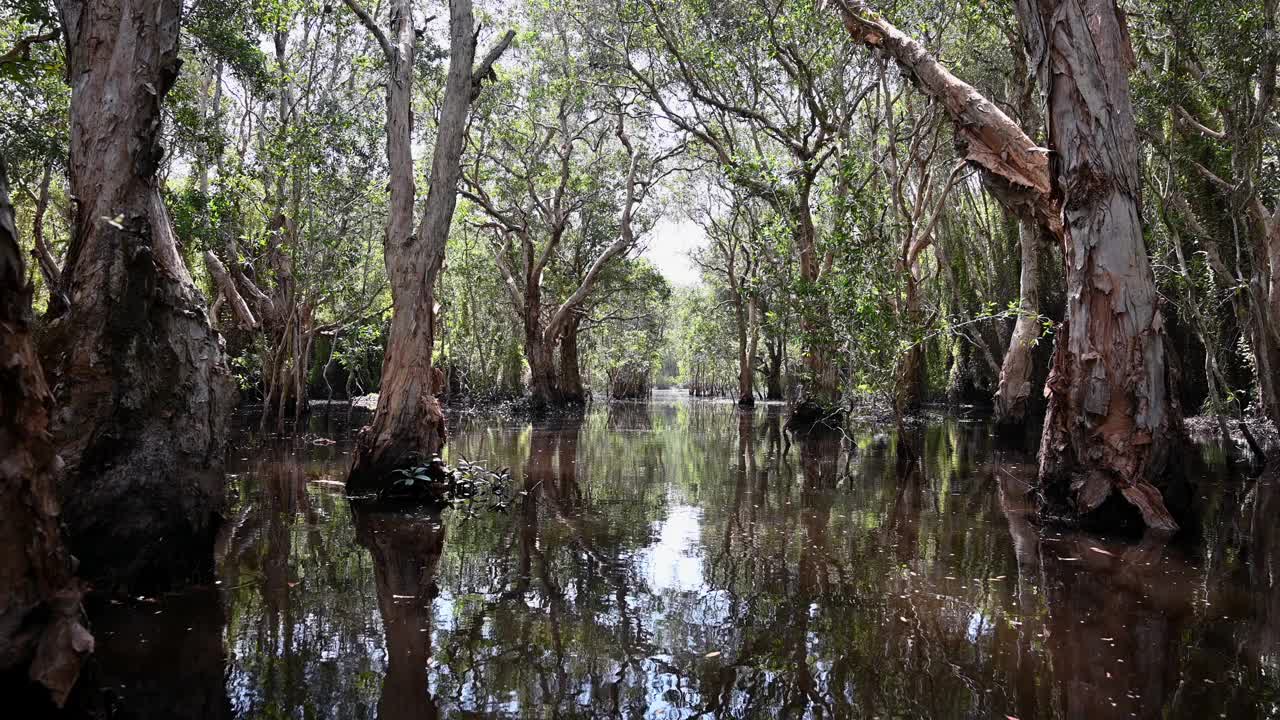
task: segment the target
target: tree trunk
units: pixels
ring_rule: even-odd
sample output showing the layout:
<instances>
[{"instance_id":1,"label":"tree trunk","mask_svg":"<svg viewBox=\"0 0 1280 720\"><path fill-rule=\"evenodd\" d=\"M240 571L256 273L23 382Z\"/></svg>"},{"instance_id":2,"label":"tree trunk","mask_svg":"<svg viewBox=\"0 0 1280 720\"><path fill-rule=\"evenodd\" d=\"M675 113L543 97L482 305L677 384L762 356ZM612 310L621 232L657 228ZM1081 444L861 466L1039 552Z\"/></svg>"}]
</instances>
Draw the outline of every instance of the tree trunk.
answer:
<instances>
[{"instance_id":1,"label":"tree trunk","mask_svg":"<svg viewBox=\"0 0 1280 720\"><path fill-rule=\"evenodd\" d=\"M554 348L548 346L543 332L537 321L527 321L525 344L526 357L530 371L530 402L535 409L544 409L558 406L562 404L558 377L555 366L554 355Z\"/></svg>"},{"instance_id":2,"label":"tree trunk","mask_svg":"<svg viewBox=\"0 0 1280 720\"><path fill-rule=\"evenodd\" d=\"M559 382L562 401L566 404L581 404L585 399L585 394L581 378L578 339L581 316L575 314L567 323L560 341L560 353Z\"/></svg>"},{"instance_id":3,"label":"tree trunk","mask_svg":"<svg viewBox=\"0 0 1280 720\"><path fill-rule=\"evenodd\" d=\"M392 71L388 85L387 150L391 172L390 203L384 249L393 302L392 321L384 360L378 405L372 424L359 436L347 487L352 493L375 488L395 469L436 454L446 439L441 408L432 392L432 356L434 341L434 291L436 278L443 264L446 242L456 202L456 193L468 110L493 62L512 39L509 32L473 75L475 40L471 0L450 0L450 62L432 162L431 179L421 223L416 234L412 232L412 215L415 196L412 154L412 95L415 40L411 0L394 0L391 5L392 34L390 42L353 0L346 1L380 41Z\"/></svg>"},{"instance_id":4,"label":"tree trunk","mask_svg":"<svg viewBox=\"0 0 1280 720\"><path fill-rule=\"evenodd\" d=\"M981 169L985 186L1019 216L1034 220L1063 242L1067 269L1068 321L1060 331L1049 383L1050 403L1041 448L1042 505L1079 517L1097 509L1116 489L1139 510L1149 527L1173 529L1175 524L1152 480L1162 472L1169 450L1182 440L1182 416L1166 379L1162 333L1152 274L1141 236L1136 138L1127 75L1131 52L1113 0L1019 0L1017 6L1024 37L1048 95L1050 146L1057 152L1056 176L1051 178L1046 154L1006 115L972 87L955 77L921 46L859 0L835 0L847 30L858 41L888 54L923 92L939 101L955 125L958 146L967 161Z\"/></svg>"},{"instance_id":5,"label":"tree trunk","mask_svg":"<svg viewBox=\"0 0 1280 720\"><path fill-rule=\"evenodd\" d=\"M820 420L833 411L840 399L837 384L836 364L833 360L831 344L825 337L830 319L822 308L825 303L809 303L802 310L800 321L804 344L802 355L805 370L800 401L792 411L791 422L808 423ZM793 209L796 245L799 250L801 282L813 293L819 292L817 286L821 273L816 243L816 234L809 205L810 180L805 183Z\"/></svg>"},{"instance_id":6,"label":"tree trunk","mask_svg":"<svg viewBox=\"0 0 1280 720\"><path fill-rule=\"evenodd\" d=\"M766 343L768 350L768 361L766 377L766 400L783 400L785 397L782 385L782 374L784 354L783 342L779 339L776 343Z\"/></svg>"},{"instance_id":7,"label":"tree trunk","mask_svg":"<svg viewBox=\"0 0 1280 720\"><path fill-rule=\"evenodd\" d=\"M754 358L748 340L748 322L746 305L748 301L734 284L735 300L734 309L738 355L738 405L743 406L754 406L753 383L753 368Z\"/></svg>"},{"instance_id":8,"label":"tree trunk","mask_svg":"<svg viewBox=\"0 0 1280 720\"><path fill-rule=\"evenodd\" d=\"M925 377L925 359L923 342L914 339L898 361L895 380L895 411L899 419L918 412L923 400ZM921 304L919 281L915 273L916 263L904 257L899 268L905 279L904 318L909 329L914 330L922 327L924 314Z\"/></svg>"},{"instance_id":9,"label":"tree trunk","mask_svg":"<svg viewBox=\"0 0 1280 720\"><path fill-rule=\"evenodd\" d=\"M1019 313L1015 323L1014 331L1001 366L999 383L994 397L995 417L997 423L1003 425L1019 425L1024 422L1031 393L1032 357L1035 344L1041 330L1039 315L1039 227L1031 220L1019 219L1019 241L1021 253L1019 300Z\"/></svg>"},{"instance_id":10,"label":"tree trunk","mask_svg":"<svg viewBox=\"0 0 1280 720\"><path fill-rule=\"evenodd\" d=\"M71 86L70 186L76 205L71 244L63 271L72 309L50 328L59 412L52 423L67 470L62 489L63 512L72 550L81 561L82 573L101 586L151 590L212 574L212 545L224 500L223 452L234 391L218 336L209 325L202 300L182 260L158 186L157 167L164 153L160 145L161 103L177 77L180 4L177 0L142 0L128 5L104 0L59 0L58 6L67 42L67 63Z\"/></svg>"},{"instance_id":11,"label":"tree trunk","mask_svg":"<svg viewBox=\"0 0 1280 720\"><path fill-rule=\"evenodd\" d=\"M0 520L0 677L21 675L46 687L54 703L61 707L78 676L83 655L93 650L93 639L81 623L81 588L72 571L73 563L63 544L58 523L59 504L54 481L60 466L48 429L54 406L32 339L32 289L19 246L4 162L0 157L0 399Z\"/></svg>"},{"instance_id":12,"label":"tree trunk","mask_svg":"<svg viewBox=\"0 0 1280 720\"><path fill-rule=\"evenodd\" d=\"M1132 59L1128 38L1114 0L1018 0L1017 11L1030 57L1037 59L1040 84L1047 94L1049 141L1057 156L1052 187L1064 210L1064 245L1068 306L1064 327L1059 331L1048 385L1049 405L1041 443L1039 489L1042 510L1082 518L1099 509L1115 490L1137 509L1149 527L1168 531L1177 527L1154 483L1183 437L1181 410L1166 371L1163 328L1152 273L1143 242L1139 207L1140 191L1136 131L1127 75Z\"/></svg>"},{"instance_id":13,"label":"tree trunk","mask_svg":"<svg viewBox=\"0 0 1280 720\"><path fill-rule=\"evenodd\" d=\"M759 339L759 309L754 297L748 297L747 304L747 328L746 361L745 368L740 368L740 374L744 369L746 378L740 377L739 382L740 397L739 404L748 405L754 405L754 381ZM743 396L742 390L746 390Z\"/></svg>"}]
</instances>

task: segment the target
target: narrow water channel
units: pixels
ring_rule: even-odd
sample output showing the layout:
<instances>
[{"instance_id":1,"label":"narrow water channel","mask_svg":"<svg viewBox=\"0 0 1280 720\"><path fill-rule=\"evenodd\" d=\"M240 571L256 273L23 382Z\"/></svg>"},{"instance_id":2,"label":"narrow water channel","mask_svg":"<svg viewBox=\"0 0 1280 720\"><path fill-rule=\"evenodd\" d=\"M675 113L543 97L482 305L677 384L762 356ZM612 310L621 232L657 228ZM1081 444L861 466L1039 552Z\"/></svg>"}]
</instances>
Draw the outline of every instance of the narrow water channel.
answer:
<instances>
[{"instance_id":1,"label":"narrow water channel","mask_svg":"<svg viewBox=\"0 0 1280 720\"><path fill-rule=\"evenodd\" d=\"M1280 713L1280 485L1233 476L1215 447L1201 446L1192 461L1203 508L1196 526L1171 543L1040 529L1030 521L1021 492L1035 458L998 449L985 423L949 418L899 436L883 428L835 438L785 437L780 406L741 411L732 405L669 395L645 404L598 405L581 418L532 423L474 416L454 421L449 456L512 468L516 487L508 508L399 513L353 509L341 488L351 440L338 418L314 418L311 436L281 440L244 432L231 466L236 497L218 547L219 583L184 594L92 606L99 646L95 680L120 717L247 718L621 717L626 718L1264 718Z\"/></svg>"}]
</instances>

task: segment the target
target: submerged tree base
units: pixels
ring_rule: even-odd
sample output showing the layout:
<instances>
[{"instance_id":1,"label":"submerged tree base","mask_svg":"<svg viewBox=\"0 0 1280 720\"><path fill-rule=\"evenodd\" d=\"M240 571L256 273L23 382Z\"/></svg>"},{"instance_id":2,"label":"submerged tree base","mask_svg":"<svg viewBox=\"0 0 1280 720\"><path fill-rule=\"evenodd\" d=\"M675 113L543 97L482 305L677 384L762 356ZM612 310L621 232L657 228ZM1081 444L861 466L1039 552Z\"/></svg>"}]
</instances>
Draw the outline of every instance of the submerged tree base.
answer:
<instances>
[{"instance_id":1,"label":"submerged tree base","mask_svg":"<svg viewBox=\"0 0 1280 720\"><path fill-rule=\"evenodd\" d=\"M793 430L811 428L818 425L832 427L838 426L844 418L845 412L842 408L823 405L810 400L806 400L795 405L791 409L790 416L786 424L787 428Z\"/></svg>"},{"instance_id":2,"label":"submerged tree base","mask_svg":"<svg viewBox=\"0 0 1280 720\"><path fill-rule=\"evenodd\" d=\"M1158 478L1158 484L1143 482L1130 487L1114 486L1111 481L1095 472L1091 475L1079 473L1068 482L1038 483L1034 491L1040 519L1045 523L1060 524L1101 531L1129 530L1138 533L1147 530L1170 534L1177 532L1188 520L1192 509L1195 487L1190 477L1176 469L1170 469ZM1169 468L1182 468L1184 463L1172 462Z\"/></svg>"}]
</instances>

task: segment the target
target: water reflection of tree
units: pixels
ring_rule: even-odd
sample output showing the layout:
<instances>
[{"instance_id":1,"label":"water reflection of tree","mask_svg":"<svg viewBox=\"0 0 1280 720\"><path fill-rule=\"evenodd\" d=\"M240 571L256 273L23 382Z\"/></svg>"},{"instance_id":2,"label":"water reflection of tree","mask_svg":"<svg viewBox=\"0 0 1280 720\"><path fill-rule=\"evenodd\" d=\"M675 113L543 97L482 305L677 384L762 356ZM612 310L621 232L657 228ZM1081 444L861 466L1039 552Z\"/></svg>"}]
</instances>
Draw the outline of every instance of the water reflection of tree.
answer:
<instances>
[{"instance_id":1,"label":"water reflection of tree","mask_svg":"<svg viewBox=\"0 0 1280 720\"><path fill-rule=\"evenodd\" d=\"M387 661L378 704L378 717L382 720L418 718L428 720L441 716L430 688L434 621L433 604L439 593L437 577L446 535L439 512L410 512L353 506L353 515L359 543L369 550L373 563L376 594L383 625Z\"/></svg>"},{"instance_id":2,"label":"water reflection of tree","mask_svg":"<svg viewBox=\"0 0 1280 720\"><path fill-rule=\"evenodd\" d=\"M1263 716L1279 696L1280 596L1280 490L1267 478L1213 495L1200 522L1205 548L1127 543L1036 527L1024 511L1034 458L996 451L981 426L951 422L910 429L905 436L873 429L834 439L799 435L789 450L774 407L741 413L728 404L650 404L643 433L610 429L643 425L601 412L524 427L489 423L458 433L452 453L515 469L518 487L509 512L448 513L448 542L432 516L350 517L339 488L325 483L346 465L338 451L290 445L259 453L236 484L239 494L219 548L231 711L242 717L394 717L398 714L616 716L791 717L1126 717ZM135 698L165 683L200 698L181 707L135 701L156 716L218 717L221 619L197 607L169 609L138 617L182 641L154 658L182 656L188 664L164 667L120 653L110 663ZM688 561L677 578L664 570L681 557L653 553L673 532Z\"/></svg>"},{"instance_id":3,"label":"water reflection of tree","mask_svg":"<svg viewBox=\"0 0 1280 720\"><path fill-rule=\"evenodd\" d=\"M234 482L238 495L217 548L219 573L227 609L226 643L231 656L226 679L237 713L246 717L305 716L339 718L365 716L379 689L368 680L376 670L375 650L382 643L377 609L366 590L374 584L368 553L356 543L340 481L349 461L334 447L318 448L296 441L251 450L256 456Z\"/></svg>"}]
</instances>

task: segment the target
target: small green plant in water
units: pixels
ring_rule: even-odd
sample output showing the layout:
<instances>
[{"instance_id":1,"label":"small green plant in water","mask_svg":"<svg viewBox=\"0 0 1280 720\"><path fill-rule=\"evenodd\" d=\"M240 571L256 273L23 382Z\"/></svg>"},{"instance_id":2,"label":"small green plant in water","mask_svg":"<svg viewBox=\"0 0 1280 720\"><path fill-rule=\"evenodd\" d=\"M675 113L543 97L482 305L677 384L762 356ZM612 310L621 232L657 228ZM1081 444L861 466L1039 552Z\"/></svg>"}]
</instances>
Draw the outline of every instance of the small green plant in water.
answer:
<instances>
[{"instance_id":1,"label":"small green plant in water","mask_svg":"<svg viewBox=\"0 0 1280 720\"><path fill-rule=\"evenodd\" d=\"M379 499L438 502L455 506L465 503L469 512L474 508L476 502L481 502L496 510L505 510L509 505L512 494L509 468L493 471L464 459L452 468L437 456L424 464L394 471L392 483L379 494Z\"/></svg>"}]
</instances>

